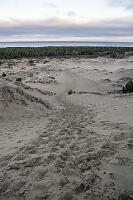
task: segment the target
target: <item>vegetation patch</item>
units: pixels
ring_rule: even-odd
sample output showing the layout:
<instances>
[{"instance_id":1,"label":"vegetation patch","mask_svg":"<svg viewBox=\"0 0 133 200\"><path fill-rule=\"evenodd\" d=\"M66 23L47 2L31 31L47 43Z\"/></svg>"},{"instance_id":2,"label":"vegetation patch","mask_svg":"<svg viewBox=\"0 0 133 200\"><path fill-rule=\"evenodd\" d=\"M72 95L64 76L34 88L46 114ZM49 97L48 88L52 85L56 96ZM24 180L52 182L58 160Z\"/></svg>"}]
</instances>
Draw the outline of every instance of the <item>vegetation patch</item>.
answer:
<instances>
[{"instance_id":1,"label":"vegetation patch","mask_svg":"<svg viewBox=\"0 0 133 200\"><path fill-rule=\"evenodd\" d=\"M16 82L21 82L22 80L22 78L16 78Z\"/></svg>"},{"instance_id":2,"label":"vegetation patch","mask_svg":"<svg viewBox=\"0 0 133 200\"><path fill-rule=\"evenodd\" d=\"M126 84L126 85L122 87L122 92L125 93L129 93L133 92L133 81L131 80L129 80Z\"/></svg>"},{"instance_id":3,"label":"vegetation patch","mask_svg":"<svg viewBox=\"0 0 133 200\"><path fill-rule=\"evenodd\" d=\"M31 65L34 64L34 60L29 60L29 62Z\"/></svg>"},{"instance_id":4,"label":"vegetation patch","mask_svg":"<svg viewBox=\"0 0 133 200\"><path fill-rule=\"evenodd\" d=\"M71 47L73 46L67 47L63 47L65 46L59 47L52 46L50 47L14 47L0 48L0 59L5 59L22 58L26 57L31 59L36 57L53 56L78 56L82 55L90 57L94 57L105 56L113 58L122 58L126 55L132 55L133 53L133 48L131 47L97 47L81 46ZM34 64L32 63L35 61L31 60L29 62L30 64Z\"/></svg>"},{"instance_id":5,"label":"vegetation patch","mask_svg":"<svg viewBox=\"0 0 133 200\"><path fill-rule=\"evenodd\" d=\"M4 71L2 74L2 77L6 77L6 73Z\"/></svg>"},{"instance_id":6,"label":"vegetation patch","mask_svg":"<svg viewBox=\"0 0 133 200\"><path fill-rule=\"evenodd\" d=\"M75 93L75 91L71 90L69 90L68 93L68 95L71 95Z\"/></svg>"}]
</instances>

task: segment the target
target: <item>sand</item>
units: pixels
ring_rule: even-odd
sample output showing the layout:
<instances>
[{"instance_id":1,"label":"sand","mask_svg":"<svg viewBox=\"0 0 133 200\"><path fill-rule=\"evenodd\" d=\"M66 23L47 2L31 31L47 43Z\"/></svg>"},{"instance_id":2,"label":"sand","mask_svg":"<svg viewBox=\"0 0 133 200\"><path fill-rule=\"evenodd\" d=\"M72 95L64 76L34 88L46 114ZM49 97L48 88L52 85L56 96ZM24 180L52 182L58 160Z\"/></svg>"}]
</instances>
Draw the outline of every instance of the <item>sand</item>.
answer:
<instances>
[{"instance_id":1,"label":"sand","mask_svg":"<svg viewBox=\"0 0 133 200\"><path fill-rule=\"evenodd\" d=\"M75 57L67 59L63 58L49 58L33 59L34 63L30 64L28 59L23 59L3 60L3 64L0 67L0 75L3 71L8 75L4 78L0 77L0 200L86 200L133 200L133 98L133 94L122 94L120 91L122 87L128 80L133 78L133 57L119 59L103 58L101 57L93 59ZM15 82L18 77L22 77L22 82ZM69 90L73 90L73 94L68 95Z\"/></svg>"}]
</instances>

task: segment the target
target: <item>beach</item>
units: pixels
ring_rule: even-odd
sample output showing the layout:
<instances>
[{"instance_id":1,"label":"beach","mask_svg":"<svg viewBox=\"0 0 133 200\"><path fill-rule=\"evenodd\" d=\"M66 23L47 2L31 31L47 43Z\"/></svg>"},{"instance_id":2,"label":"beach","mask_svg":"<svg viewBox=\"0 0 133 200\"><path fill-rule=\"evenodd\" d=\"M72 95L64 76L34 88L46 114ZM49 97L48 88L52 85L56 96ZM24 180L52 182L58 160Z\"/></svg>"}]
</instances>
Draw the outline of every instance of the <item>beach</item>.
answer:
<instances>
[{"instance_id":1,"label":"beach","mask_svg":"<svg viewBox=\"0 0 133 200\"><path fill-rule=\"evenodd\" d=\"M89 58L87 56L55 57L45 57L38 58L25 58L3 59L0 68L0 163L0 200L7 200L87 200L133 200L133 97L132 93L122 94L122 87L129 80L133 79L133 56L118 58L97 57ZM3 71L7 76L2 77Z\"/></svg>"}]
</instances>

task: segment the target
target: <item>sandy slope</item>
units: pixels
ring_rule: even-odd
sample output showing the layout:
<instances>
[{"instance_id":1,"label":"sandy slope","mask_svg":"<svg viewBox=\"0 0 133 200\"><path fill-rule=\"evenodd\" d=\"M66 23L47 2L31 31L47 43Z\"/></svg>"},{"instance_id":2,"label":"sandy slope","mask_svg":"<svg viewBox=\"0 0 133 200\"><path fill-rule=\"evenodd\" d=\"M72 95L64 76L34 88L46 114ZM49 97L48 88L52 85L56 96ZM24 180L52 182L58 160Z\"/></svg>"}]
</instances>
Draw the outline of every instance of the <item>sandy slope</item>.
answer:
<instances>
[{"instance_id":1,"label":"sandy slope","mask_svg":"<svg viewBox=\"0 0 133 200\"><path fill-rule=\"evenodd\" d=\"M129 200L133 199L133 126L132 122L133 114L133 95L123 95L119 93L122 85L128 80L133 77L133 57L126 59L116 60L103 58L91 59L84 58L58 59L34 59L34 64L30 65L28 59L14 60L5 61L0 67L0 72L6 72L7 78L0 78L0 172L0 199L5 200L40 200L44 199L53 200L78 200L82 199L95 200ZM22 83L16 83L16 77L22 77ZM67 93L71 89L76 92L71 95Z\"/></svg>"}]
</instances>

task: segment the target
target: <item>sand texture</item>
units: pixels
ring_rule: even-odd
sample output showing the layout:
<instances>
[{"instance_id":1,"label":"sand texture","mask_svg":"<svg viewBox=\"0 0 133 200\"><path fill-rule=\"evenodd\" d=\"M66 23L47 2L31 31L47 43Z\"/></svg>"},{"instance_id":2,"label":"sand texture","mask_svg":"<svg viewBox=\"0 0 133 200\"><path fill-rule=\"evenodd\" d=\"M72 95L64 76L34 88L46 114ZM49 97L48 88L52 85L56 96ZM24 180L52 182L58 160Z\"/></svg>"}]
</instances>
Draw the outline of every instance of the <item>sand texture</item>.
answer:
<instances>
[{"instance_id":1,"label":"sand texture","mask_svg":"<svg viewBox=\"0 0 133 200\"><path fill-rule=\"evenodd\" d=\"M81 58L36 58L32 64L28 59L21 59L3 60L3 64L0 67L0 74L6 72L6 77L0 77L0 200L133 200L133 94L122 94L120 90L127 81L133 78L133 57L118 59L104 58L100 57L95 59ZM22 82L17 82L15 78L22 78ZM68 90L72 90L72 94L68 96Z\"/></svg>"}]
</instances>

